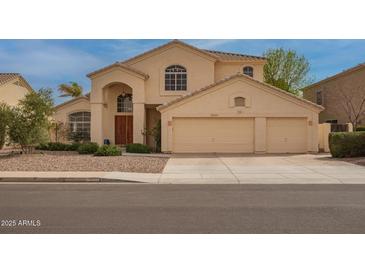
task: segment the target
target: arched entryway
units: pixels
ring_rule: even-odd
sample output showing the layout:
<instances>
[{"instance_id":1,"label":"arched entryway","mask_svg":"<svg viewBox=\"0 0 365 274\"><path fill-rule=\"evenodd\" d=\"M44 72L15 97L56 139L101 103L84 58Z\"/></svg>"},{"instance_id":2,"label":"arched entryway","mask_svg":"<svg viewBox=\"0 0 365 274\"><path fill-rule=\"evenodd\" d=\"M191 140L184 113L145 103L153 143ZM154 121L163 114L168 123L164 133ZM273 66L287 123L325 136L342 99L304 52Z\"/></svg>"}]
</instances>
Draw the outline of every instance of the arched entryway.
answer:
<instances>
[{"instance_id":1,"label":"arched entryway","mask_svg":"<svg viewBox=\"0 0 365 274\"><path fill-rule=\"evenodd\" d=\"M133 91L131 87L123 83L112 83L103 88L104 94L104 113L103 117L104 121L103 125L105 125L104 130L104 136L112 143L119 145L124 145L128 144L133 143Z\"/></svg>"}]
</instances>

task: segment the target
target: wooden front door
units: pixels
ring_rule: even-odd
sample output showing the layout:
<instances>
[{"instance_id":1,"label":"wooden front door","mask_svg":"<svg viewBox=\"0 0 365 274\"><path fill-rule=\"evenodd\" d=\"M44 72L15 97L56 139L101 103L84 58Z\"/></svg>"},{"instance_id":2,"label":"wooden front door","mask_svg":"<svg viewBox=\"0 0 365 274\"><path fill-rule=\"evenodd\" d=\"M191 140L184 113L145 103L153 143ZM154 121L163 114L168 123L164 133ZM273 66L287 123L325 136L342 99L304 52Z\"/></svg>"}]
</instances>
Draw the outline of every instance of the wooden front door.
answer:
<instances>
[{"instance_id":1,"label":"wooden front door","mask_svg":"<svg viewBox=\"0 0 365 274\"><path fill-rule=\"evenodd\" d=\"M123 145L133 143L133 116L115 116L115 144L119 145Z\"/></svg>"}]
</instances>

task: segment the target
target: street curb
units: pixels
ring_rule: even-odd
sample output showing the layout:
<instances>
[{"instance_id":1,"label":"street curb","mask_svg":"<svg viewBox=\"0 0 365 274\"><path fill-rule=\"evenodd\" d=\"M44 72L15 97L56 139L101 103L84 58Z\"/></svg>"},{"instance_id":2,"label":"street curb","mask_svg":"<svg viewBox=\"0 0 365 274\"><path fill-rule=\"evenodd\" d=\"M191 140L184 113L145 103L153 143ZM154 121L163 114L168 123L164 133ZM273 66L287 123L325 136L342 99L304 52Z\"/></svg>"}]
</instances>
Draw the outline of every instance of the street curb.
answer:
<instances>
[{"instance_id":1,"label":"street curb","mask_svg":"<svg viewBox=\"0 0 365 274\"><path fill-rule=\"evenodd\" d=\"M86 182L84 183L91 182L101 182L99 183L106 182L133 183L144 184L148 184L147 182L135 181L131 180L117 179L104 178L94 177L81 178L75 177L1 177L0 179L0 183L5 182L20 182L18 183L27 182L80 182Z\"/></svg>"}]
</instances>

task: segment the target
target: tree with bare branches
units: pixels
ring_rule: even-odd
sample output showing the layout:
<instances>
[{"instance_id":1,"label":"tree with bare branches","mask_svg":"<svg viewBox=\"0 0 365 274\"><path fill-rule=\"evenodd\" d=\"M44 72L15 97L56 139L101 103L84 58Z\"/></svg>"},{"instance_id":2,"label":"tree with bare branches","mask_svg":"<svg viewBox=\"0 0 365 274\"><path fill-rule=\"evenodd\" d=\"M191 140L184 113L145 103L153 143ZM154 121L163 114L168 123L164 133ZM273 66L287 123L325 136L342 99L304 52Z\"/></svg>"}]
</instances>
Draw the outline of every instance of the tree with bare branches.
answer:
<instances>
[{"instance_id":1,"label":"tree with bare branches","mask_svg":"<svg viewBox=\"0 0 365 274\"><path fill-rule=\"evenodd\" d=\"M336 111L337 113L341 112L346 116L348 120L352 125L355 132L365 115L365 86L357 85L355 83L351 83L347 85L338 85L335 92L329 91L330 95L335 101L337 106Z\"/></svg>"}]
</instances>

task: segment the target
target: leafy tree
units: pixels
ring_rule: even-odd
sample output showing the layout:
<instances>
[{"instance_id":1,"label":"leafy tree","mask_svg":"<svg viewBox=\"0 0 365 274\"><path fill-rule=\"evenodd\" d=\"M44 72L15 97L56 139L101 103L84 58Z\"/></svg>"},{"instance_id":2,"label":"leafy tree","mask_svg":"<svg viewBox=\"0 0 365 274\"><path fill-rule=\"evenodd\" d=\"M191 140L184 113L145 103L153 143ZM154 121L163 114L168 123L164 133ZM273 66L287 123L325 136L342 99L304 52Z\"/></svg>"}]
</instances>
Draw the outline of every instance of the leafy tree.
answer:
<instances>
[{"instance_id":1,"label":"leafy tree","mask_svg":"<svg viewBox=\"0 0 365 274\"><path fill-rule=\"evenodd\" d=\"M58 90L63 94L59 96L61 97L77 97L82 96L83 92L83 88L78 83L74 82L70 82L69 84L60 84L58 88Z\"/></svg>"},{"instance_id":2,"label":"leafy tree","mask_svg":"<svg viewBox=\"0 0 365 274\"><path fill-rule=\"evenodd\" d=\"M267 62L264 67L264 81L269 84L294 94L299 95L300 93L300 89L304 87L310 83L310 79L308 78L308 74L310 67L309 63L304 56L300 56L293 50L285 50L282 48L277 49L270 49L265 52L264 55L267 59Z\"/></svg>"},{"instance_id":3,"label":"leafy tree","mask_svg":"<svg viewBox=\"0 0 365 274\"><path fill-rule=\"evenodd\" d=\"M6 104L4 103L0 103L0 150L4 146L6 138L7 133L7 129L9 122L10 111L10 107Z\"/></svg>"},{"instance_id":4,"label":"leafy tree","mask_svg":"<svg viewBox=\"0 0 365 274\"><path fill-rule=\"evenodd\" d=\"M12 108L9 121L9 137L12 142L20 145L24 153L29 153L33 152L35 146L38 144L47 142L49 138L48 134L48 130L50 126L50 121L49 117L53 114L53 101L51 95L53 90L49 89L41 89L37 92L31 92L26 95L24 99L19 102L18 106Z\"/></svg>"}]
</instances>

